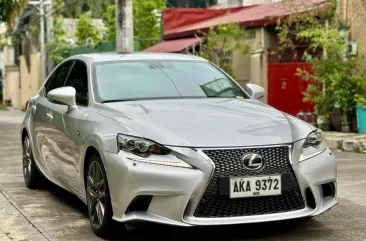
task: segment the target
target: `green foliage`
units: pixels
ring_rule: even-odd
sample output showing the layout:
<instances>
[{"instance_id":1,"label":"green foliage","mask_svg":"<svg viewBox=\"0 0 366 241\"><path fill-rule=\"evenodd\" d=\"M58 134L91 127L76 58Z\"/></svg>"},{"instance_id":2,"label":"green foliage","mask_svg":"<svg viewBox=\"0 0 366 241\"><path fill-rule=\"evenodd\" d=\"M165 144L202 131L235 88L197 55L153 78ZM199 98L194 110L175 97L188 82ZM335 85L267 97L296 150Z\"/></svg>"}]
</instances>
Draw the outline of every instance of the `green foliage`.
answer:
<instances>
[{"instance_id":1,"label":"green foliage","mask_svg":"<svg viewBox=\"0 0 366 241\"><path fill-rule=\"evenodd\" d=\"M66 58L68 50L69 49L71 45L68 41L68 37L64 29L64 25L63 20L61 16L58 16L58 17L54 19L53 26L51 30L53 36L51 40L47 44L47 48L51 53L51 59L57 64L61 62Z\"/></svg>"},{"instance_id":2,"label":"green foliage","mask_svg":"<svg viewBox=\"0 0 366 241\"><path fill-rule=\"evenodd\" d=\"M249 51L249 45L246 41L249 35L248 31L240 26L238 23L231 23L227 24L221 24L215 28L211 28L207 33L201 33L206 36L206 41L205 45L203 45L199 55L204 58L216 64L221 68L231 75L233 75L232 62L227 58L232 58L232 53L239 51L243 54L247 54Z\"/></svg>"},{"instance_id":3,"label":"green foliage","mask_svg":"<svg viewBox=\"0 0 366 241\"><path fill-rule=\"evenodd\" d=\"M299 69L297 74L304 80L309 82L307 89L304 93L304 101L314 103L316 111L327 116L331 113L334 107L338 105L344 114L353 110L356 105L366 103L365 99L366 83L365 84L366 71L364 67L359 64L358 56L346 57L347 49L348 45L344 38L350 34L346 28L348 25L338 19L335 13L335 0L332 0L330 5L304 14L295 14L289 17L288 22L279 22L277 27L279 39L281 46L280 50L291 49L295 48L294 42L299 41L310 44L304 55L305 59L308 52L316 52L316 50L322 50L326 54L317 56L311 60L313 72L312 73Z\"/></svg>"},{"instance_id":4,"label":"green foliage","mask_svg":"<svg viewBox=\"0 0 366 241\"><path fill-rule=\"evenodd\" d=\"M336 0L330 0L330 4L326 6L322 6L318 8L315 8L309 11L298 11L299 5L306 5L309 1L303 0L305 2L297 1L292 6L290 0L287 6L294 14L290 15L286 20L279 19L277 23L276 29L278 32L280 47L281 51L288 49L295 49L295 42L301 39L298 34L304 31L311 29L324 29L324 25L326 20L332 20L335 16L335 12L337 4Z\"/></svg>"},{"instance_id":5,"label":"green foliage","mask_svg":"<svg viewBox=\"0 0 366 241\"><path fill-rule=\"evenodd\" d=\"M134 27L134 36L135 36L143 40L152 39L160 39L160 33L161 35L160 26L160 19L152 11L159 11L165 8L165 0L148 0L150 1L142 0L133 0L133 13L134 19L133 17ZM151 41L141 41L141 49L148 48L155 43Z\"/></svg>"},{"instance_id":6,"label":"green foliage","mask_svg":"<svg viewBox=\"0 0 366 241\"><path fill-rule=\"evenodd\" d=\"M0 104L0 112L2 110L6 110L6 106L2 104Z\"/></svg>"},{"instance_id":7,"label":"green foliage","mask_svg":"<svg viewBox=\"0 0 366 241\"><path fill-rule=\"evenodd\" d=\"M14 13L19 10L19 4L17 0L0 0L0 22L3 22L10 23L11 20Z\"/></svg>"},{"instance_id":8,"label":"green foliage","mask_svg":"<svg viewBox=\"0 0 366 241\"><path fill-rule=\"evenodd\" d=\"M159 40L160 40L161 31L160 30L160 18L153 12L160 12L165 6L165 0L133 0L133 14L134 36L142 40L141 43L141 50L149 47ZM116 24L115 9L115 5L110 5L107 10L103 15L103 19L106 26L107 40L110 41L116 39Z\"/></svg>"},{"instance_id":9,"label":"green foliage","mask_svg":"<svg viewBox=\"0 0 366 241\"><path fill-rule=\"evenodd\" d=\"M50 51L51 55L51 59L57 64L63 61L67 56L68 51L71 45L70 44L68 40L68 37L64 27L64 24L62 16L60 12L63 8L64 4L62 1L58 1L57 4L57 8L55 12L53 24L52 29L51 27L52 38L47 44L46 46L48 51Z\"/></svg>"},{"instance_id":10,"label":"green foliage","mask_svg":"<svg viewBox=\"0 0 366 241\"><path fill-rule=\"evenodd\" d=\"M116 38L116 24L115 9L115 5L110 5L107 9L107 10L103 15L103 20L105 24L107 29L106 31L107 35L107 39L108 41L115 40Z\"/></svg>"},{"instance_id":11,"label":"green foliage","mask_svg":"<svg viewBox=\"0 0 366 241\"><path fill-rule=\"evenodd\" d=\"M102 42L102 38L100 37L101 33L99 29L95 27L93 23L93 19L91 18L90 14L83 14L79 16L78 23L77 23L75 36L77 37L77 41L76 44L79 45L83 45L87 44L87 39L90 38L93 40L95 46L97 46Z\"/></svg>"},{"instance_id":12,"label":"green foliage","mask_svg":"<svg viewBox=\"0 0 366 241\"><path fill-rule=\"evenodd\" d=\"M331 58L324 59L320 62L313 62L313 68L314 74L311 74L306 71L298 70L298 73L304 80L312 82L308 86L307 90L303 93L305 102L310 102L314 103L317 112L325 114L326 116L330 114L335 105L338 104L343 112L347 113L353 110L356 105L365 103L364 91L366 90L365 74L365 70L360 67L357 57L351 57L345 61L341 61L337 59Z\"/></svg>"},{"instance_id":13,"label":"green foliage","mask_svg":"<svg viewBox=\"0 0 366 241\"><path fill-rule=\"evenodd\" d=\"M30 24L29 28L31 33L37 36L38 36L40 32L40 28L39 23L40 16L39 12L37 13L33 16L31 16L30 20Z\"/></svg>"}]
</instances>

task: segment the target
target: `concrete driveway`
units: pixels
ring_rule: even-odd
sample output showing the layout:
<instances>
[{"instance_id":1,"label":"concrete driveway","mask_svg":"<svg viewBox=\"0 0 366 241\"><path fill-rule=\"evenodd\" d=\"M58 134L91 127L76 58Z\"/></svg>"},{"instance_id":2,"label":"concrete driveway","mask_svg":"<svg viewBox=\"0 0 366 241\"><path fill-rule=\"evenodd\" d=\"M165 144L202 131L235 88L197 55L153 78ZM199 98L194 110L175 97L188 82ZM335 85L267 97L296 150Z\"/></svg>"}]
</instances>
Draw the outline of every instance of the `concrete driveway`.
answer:
<instances>
[{"instance_id":1,"label":"concrete driveway","mask_svg":"<svg viewBox=\"0 0 366 241\"><path fill-rule=\"evenodd\" d=\"M37 241L50 240L101 240L93 234L88 222L87 210L83 203L74 196L46 181L39 190L28 190L23 183L21 164L21 150L19 128L19 124L22 118L21 113L10 113L0 112L0 240L33 240ZM322 215L311 219L261 224L228 226L222 227L188 228L181 228L159 225L143 225L129 230L127 238L123 238L117 226L110 240L201 240L226 240L230 241L247 240L315 240L366 241L366 155L347 153L335 153L338 163L339 180L338 187L338 197L339 205Z\"/></svg>"}]
</instances>

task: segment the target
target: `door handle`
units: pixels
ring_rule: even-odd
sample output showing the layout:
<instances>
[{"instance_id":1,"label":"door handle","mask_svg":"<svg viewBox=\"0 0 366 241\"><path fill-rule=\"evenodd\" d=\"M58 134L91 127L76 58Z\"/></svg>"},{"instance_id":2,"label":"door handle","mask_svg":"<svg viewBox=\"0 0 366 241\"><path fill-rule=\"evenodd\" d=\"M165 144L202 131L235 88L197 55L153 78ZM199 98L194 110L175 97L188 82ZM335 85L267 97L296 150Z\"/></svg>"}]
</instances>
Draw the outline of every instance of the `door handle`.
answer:
<instances>
[{"instance_id":1,"label":"door handle","mask_svg":"<svg viewBox=\"0 0 366 241\"><path fill-rule=\"evenodd\" d=\"M53 116L52 113L48 113L46 114L46 118L48 121L52 121L53 120Z\"/></svg>"}]
</instances>

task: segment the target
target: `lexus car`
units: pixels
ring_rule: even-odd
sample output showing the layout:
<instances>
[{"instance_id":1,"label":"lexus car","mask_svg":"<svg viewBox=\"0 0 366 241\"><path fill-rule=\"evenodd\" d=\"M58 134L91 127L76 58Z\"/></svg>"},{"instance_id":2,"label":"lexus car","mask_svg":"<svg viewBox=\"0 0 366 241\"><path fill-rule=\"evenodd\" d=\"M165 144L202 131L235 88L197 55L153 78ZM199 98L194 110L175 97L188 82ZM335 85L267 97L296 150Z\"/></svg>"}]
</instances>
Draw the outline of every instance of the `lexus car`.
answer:
<instances>
[{"instance_id":1,"label":"lexus car","mask_svg":"<svg viewBox=\"0 0 366 241\"><path fill-rule=\"evenodd\" d=\"M322 131L305 122L265 104L261 99L265 94L263 87L249 83L243 87L220 68L206 60L193 55L154 53L102 53L78 55L68 58L56 67L46 80L38 94L28 101L24 121L21 126L21 138L23 145L23 170L26 187L33 189L45 178L76 195L87 205L91 228L100 237L108 235L113 223L151 222L179 226L196 226L242 224L311 217L323 213L336 204L336 165L334 156L323 140Z\"/></svg>"}]
</instances>

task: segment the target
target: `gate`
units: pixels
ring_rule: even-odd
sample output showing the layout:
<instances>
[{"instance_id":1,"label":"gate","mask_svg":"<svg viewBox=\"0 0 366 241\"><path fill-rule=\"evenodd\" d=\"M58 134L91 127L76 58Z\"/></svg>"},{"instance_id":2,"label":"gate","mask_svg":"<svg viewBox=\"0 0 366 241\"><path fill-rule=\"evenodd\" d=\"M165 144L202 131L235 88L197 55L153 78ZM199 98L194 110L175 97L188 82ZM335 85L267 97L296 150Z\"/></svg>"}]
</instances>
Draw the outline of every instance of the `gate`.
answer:
<instances>
[{"instance_id":1,"label":"gate","mask_svg":"<svg viewBox=\"0 0 366 241\"><path fill-rule=\"evenodd\" d=\"M312 113L314 110L314 105L307 102L303 102L303 95L302 93L306 90L308 83L296 75L298 68L309 71L312 69L310 63L300 62L294 63L272 63L268 65L268 104L276 108L277 109L290 114L296 116L301 110L305 112L311 111Z\"/></svg>"}]
</instances>

